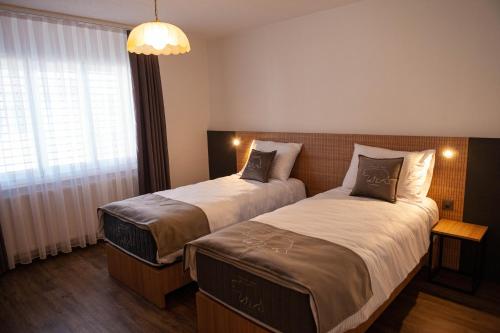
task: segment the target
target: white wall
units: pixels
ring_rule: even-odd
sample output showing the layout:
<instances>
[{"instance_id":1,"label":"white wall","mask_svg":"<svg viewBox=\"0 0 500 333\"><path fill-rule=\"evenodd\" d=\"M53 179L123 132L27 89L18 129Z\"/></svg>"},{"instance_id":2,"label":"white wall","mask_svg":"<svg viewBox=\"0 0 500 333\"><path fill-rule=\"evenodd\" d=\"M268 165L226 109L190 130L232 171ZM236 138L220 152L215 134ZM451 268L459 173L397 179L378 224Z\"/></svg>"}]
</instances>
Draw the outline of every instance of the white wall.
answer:
<instances>
[{"instance_id":1,"label":"white wall","mask_svg":"<svg viewBox=\"0 0 500 333\"><path fill-rule=\"evenodd\" d=\"M209 97L207 51L207 41L189 34L189 38L192 49L190 53L180 56L160 56L159 58L162 86L165 106L171 182L172 188L208 179L208 160L206 134L209 120Z\"/></svg>"},{"instance_id":2,"label":"white wall","mask_svg":"<svg viewBox=\"0 0 500 333\"><path fill-rule=\"evenodd\" d=\"M160 66L164 93L172 185L176 187L208 178L206 129L384 134L500 137L500 0L363 0L345 6L243 32L222 40L208 42L189 33L192 50L188 55L160 57Z\"/></svg>"},{"instance_id":3,"label":"white wall","mask_svg":"<svg viewBox=\"0 0 500 333\"><path fill-rule=\"evenodd\" d=\"M352 4L248 31L209 44L210 102L210 129L383 134L500 137L500 0L364 0Z\"/></svg>"}]
</instances>

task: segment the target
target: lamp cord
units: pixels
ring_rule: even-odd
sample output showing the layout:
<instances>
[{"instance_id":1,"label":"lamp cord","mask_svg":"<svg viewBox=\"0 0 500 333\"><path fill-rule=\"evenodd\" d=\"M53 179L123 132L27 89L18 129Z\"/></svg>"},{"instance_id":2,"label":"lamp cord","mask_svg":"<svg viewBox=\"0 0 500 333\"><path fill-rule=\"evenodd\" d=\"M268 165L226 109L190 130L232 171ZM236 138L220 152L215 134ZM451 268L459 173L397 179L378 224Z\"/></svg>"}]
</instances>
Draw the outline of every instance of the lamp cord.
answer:
<instances>
[{"instance_id":1,"label":"lamp cord","mask_svg":"<svg viewBox=\"0 0 500 333\"><path fill-rule=\"evenodd\" d=\"M155 14L156 22L158 22L158 13L157 4L157 0L154 0L155 8Z\"/></svg>"}]
</instances>

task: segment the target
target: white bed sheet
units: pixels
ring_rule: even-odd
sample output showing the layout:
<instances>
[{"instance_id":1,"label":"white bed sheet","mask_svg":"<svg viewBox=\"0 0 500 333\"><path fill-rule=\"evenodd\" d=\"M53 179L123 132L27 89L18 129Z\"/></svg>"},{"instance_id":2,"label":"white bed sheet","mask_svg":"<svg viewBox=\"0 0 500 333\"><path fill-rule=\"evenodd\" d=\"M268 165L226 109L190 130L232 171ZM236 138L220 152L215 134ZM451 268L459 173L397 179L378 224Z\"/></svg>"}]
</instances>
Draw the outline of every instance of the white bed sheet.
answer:
<instances>
[{"instance_id":1,"label":"white bed sheet","mask_svg":"<svg viewBox=\"0 0 500 333\"><path fill-rule=\"evenodd\" d=\"M252 220L268 224L279 228L322 239L347 247L359 255L367 265L371 278L373 295L363 308L331 330L331 332L342 332L356 327L367 319L390 295L395 288L403 281L419 262L428 249L430 230L438 219L438 207L432 199L427 198L418 204L400 200L394 204L378 200L349 196L350 191L339 187L294 204L257 217Z\"/></svg>"},{"instance_id":2,"label":"white bed sheet","mask_svg":"<svg viewBox=\"0 0 500 333\"><path fill-rule=\"evenodd\" d=\"M268 183L263 183L256 181L240 179L240 174L232 175L164 191L156 192L155 194L194 205L202 209L206 214L211 232L234 223L248 220L259 215L296 202L306 197L305 186L303 182L294 178L290 178L286 181L270 179ZM180 253L175 253L163 258L157 258L159 263L169 263L176 259Z\"/></svg>"}]
</instances>

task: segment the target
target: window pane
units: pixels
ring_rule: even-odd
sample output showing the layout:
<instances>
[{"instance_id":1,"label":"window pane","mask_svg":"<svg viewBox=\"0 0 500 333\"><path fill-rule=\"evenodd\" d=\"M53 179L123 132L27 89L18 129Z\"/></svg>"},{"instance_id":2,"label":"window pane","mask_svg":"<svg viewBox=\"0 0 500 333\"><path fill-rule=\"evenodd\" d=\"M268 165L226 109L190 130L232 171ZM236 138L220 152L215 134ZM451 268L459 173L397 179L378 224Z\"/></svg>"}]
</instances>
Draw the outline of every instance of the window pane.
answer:
<instances>
[{"instance_id":1,"label":"window pane","mask_svg":"<svg viewBox=\"0 0 500 333\"><path fill-rule=\"evenodd\" d=\"M0 58L0 173L12 172L27 169L33 169L38 168L35 149L32 119L29 111L28 90L26 83L25 69L22 62L17 61L13 62L14 59ZM16 75L10 75L14 72L8 70L10 64L17 67Z\"/></svg>"}]
</instances>

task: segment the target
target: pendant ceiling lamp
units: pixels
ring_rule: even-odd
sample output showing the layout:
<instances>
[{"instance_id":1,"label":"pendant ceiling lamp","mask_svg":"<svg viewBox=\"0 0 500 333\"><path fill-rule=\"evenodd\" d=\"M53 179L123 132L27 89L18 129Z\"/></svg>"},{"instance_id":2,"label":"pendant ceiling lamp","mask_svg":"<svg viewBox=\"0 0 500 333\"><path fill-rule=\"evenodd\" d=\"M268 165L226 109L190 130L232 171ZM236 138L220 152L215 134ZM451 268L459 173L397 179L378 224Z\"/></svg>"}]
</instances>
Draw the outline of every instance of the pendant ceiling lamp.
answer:
<instances>
[{"instance_id":1,"label":"pendant ceiling lamp","mask_svg":"<svg viewBox=\"0 0 500 333\"><path fill-rule=\"evenodd\" d=\"M154 0L155 10L155 22L149 22L138 25L130 32L127 43L127 50L132 53L151 55L176 55L186 53L190 51L190 45L187 37L181 29L172 24L161 22L158 19L157 0Z\"/></svg>"}]
</instances>

